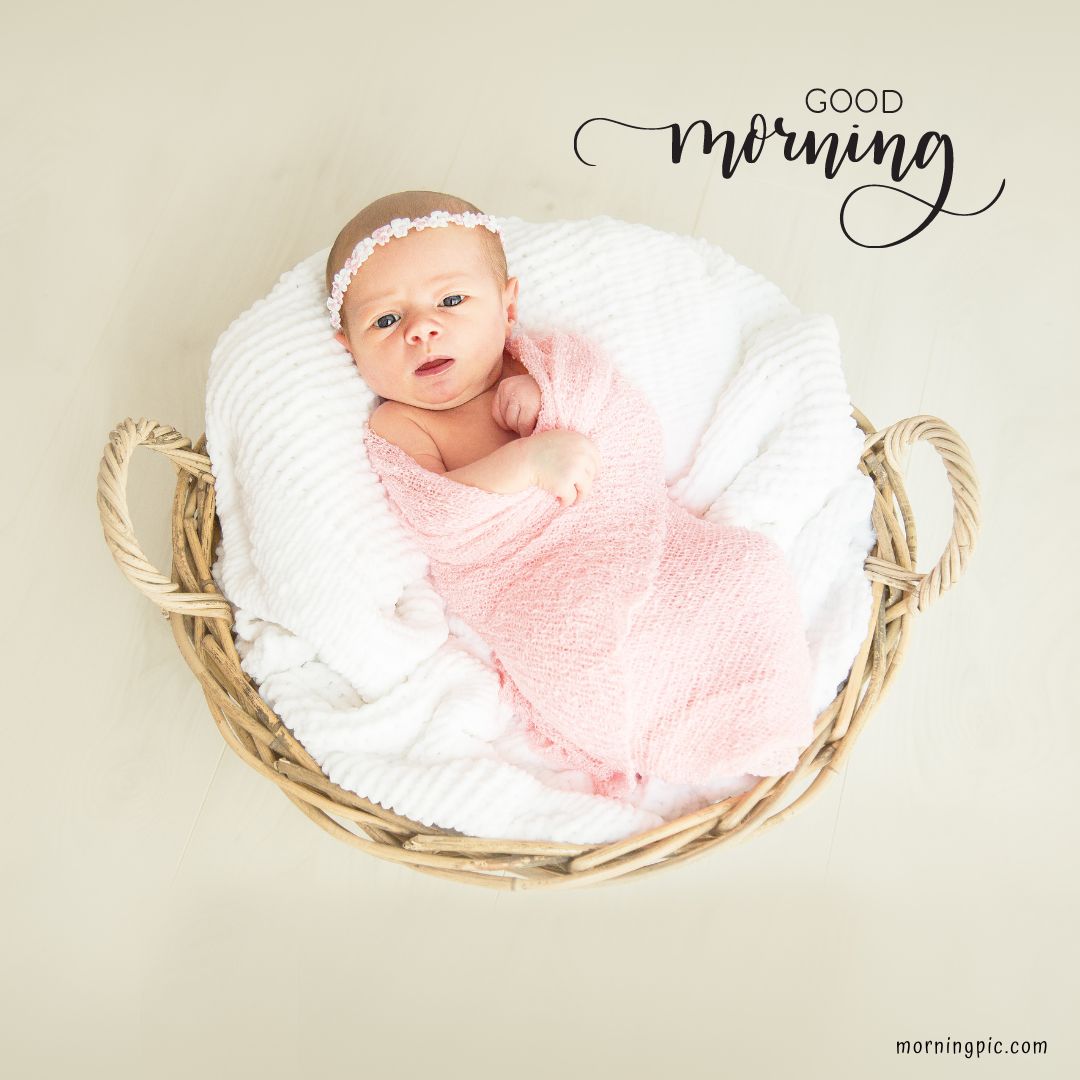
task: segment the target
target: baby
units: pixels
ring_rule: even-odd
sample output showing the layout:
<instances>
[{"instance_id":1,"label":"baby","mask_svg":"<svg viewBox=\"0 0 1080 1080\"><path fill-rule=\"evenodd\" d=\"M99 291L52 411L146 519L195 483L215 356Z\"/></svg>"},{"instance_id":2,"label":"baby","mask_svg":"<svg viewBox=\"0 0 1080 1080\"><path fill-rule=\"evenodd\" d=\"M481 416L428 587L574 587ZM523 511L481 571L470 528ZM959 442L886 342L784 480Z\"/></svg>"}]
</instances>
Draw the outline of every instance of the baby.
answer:
<instances>
[{"instance_id":1,"label":"baby","mask_svg":"<svg viewBox=\"0 0 1080 1080\"><path fill-rule=\"evenodd\" d=\"M420 465L459 483L507 495L535 485L555 495L565 507L587 497L600 463L595 443L579 432L562 428L533 434L541 404L540 386L505 346L516 316L519 281L509 276L499 234L475 219L487 220L475 206L459 198L431 191L406 191L382 197L361 210L340 232L327 259L326 280L332 314L336 278L341 301L336 338L350 353L364 381L383 400L369 420L371 431L401 448ZM468 215L467 222L420 229L398 227L391 242L376 244L350 278L346 264L360 243L394 220L425 218L434 211Z\"/></svg>"},{"instance_id":2,"label":"baby","mask_svg":"<svg viewBox=\"0 0 1080 1080\"><path fill-rule=\"evenodd\" d=\"M558 766L585 769L599 794L622 796L644 777L699 784L715 775L777 775L792 767L814 731L809 699L810 660L795 589L782 551L762 534L705 521L670 499L663 474L663 430L648 400L592 341L560 330L541 337L509 332L517 317L518 280L509 278L496 223L462 200L433 192L405 192L376 201L351 220L334 244L326 271L331 322L369 387L384 399L370 418L364 446L393 511L428 558L431 581L447 608L487 644L502 688L538 751Z\"/></svg>"}]
</instances>

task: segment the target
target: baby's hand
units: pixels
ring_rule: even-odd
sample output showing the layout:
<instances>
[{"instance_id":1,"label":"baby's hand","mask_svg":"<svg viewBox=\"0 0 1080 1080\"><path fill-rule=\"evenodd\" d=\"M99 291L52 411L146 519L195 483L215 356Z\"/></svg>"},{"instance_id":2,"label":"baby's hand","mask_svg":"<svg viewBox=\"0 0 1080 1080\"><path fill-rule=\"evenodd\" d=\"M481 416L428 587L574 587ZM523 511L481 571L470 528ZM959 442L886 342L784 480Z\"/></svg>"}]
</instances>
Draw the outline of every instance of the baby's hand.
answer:
<instances>
[{"instance_id":1,"label":"baby's hand","mask_svg":"<svg viewBox=\"0 0 1080 1080\"><path fill-rule=\"evenodd\" d=\"M600 456L595 444L583 434L569 429L551 429L532 436L518 444L527 448L535 484L557 496L564 506L569 506L588 495L592 487L594 477L600 465Z\"/></svg>"},{"instance_id":2,"label":"baby's hand","mask_svg":"<svg viewBox=\"0 0 1080 1080\"><path fill-rule=\"evenodd\" d=\"M541 405L541 391L535 380L528 374L507 377L500 382L492 401L492 414L496 423L505 430L514 432L523 437L529 436L535 428Z\"/></svg>"}]
</instances>

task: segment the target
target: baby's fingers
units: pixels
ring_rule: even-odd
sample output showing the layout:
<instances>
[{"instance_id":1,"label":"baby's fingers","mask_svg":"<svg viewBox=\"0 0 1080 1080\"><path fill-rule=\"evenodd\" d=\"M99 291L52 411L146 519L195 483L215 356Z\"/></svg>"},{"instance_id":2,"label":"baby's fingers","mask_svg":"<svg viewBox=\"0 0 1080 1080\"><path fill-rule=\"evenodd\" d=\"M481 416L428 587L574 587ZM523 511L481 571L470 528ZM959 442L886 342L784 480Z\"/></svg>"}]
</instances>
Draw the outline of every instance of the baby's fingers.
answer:
<instances>
[{"instance_id":1,"label":"baby's fingers","mask_svg":"<svg viewBox=\"0 0 1080 1080\"><path fill-rule=\"evenodd\" d=\"M564 506L572 506L585 500L591 492L592 486L592 479L587 476L580 476L559 490L559 498Z\"/></svg>"},{"instance_id":2,"label":"baby's fingers","mask_svg":"<svg viewBox=\"0 0 1080 1080\"><path fill-rule=\"evenodd\" d=\"M565 483L558 486L553 492L563 507L568 507L574 504L577 498L577 494L576 486L572 483Z\"/></svg>"},{"instance_id":3,"label":"baby's fingers","mask_svg":"<svg viewBox=\"0 0 1080 1080\"><path fill-rule=\"evenodd\" d=\"M516 430L516 413L519 409L520 405L515 398L503 390L504 382L494 396L492 403L492 415L498 425L508 431Z\"/></svg>"}]
</instances>

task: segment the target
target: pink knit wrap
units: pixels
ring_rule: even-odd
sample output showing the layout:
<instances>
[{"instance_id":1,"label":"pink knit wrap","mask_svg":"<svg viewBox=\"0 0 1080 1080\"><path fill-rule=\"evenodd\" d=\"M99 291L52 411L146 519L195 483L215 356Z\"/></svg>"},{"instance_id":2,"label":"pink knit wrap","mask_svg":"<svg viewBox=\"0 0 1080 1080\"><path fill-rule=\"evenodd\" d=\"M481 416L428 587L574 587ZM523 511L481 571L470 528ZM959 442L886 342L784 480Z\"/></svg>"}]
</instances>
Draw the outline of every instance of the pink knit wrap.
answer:
<instances>
[{"instance_id":1,"label":"pink knit wrap","mask_svg":"<svg viewBox=\"0 0 1080 1080\"><path fill-rule=\"evenodd\" d=\"M451 613L463 619L492 648L492 661L532 741L556 766L582 769L592 776L595 794L624 796L643 776L692 785L720 776L783 774L812 739L811 662L795 585L783 552L771 539L749 529L708 523L671 500L664 481L662 427L647 400L594 345L576 336L556 332L542 339L517 336L507 346L539 384L543 398L535 432L564 427L582 432L595 442L602 461L590 495L570 508L536 485L511 495L486 492L424 469L402 450L366 428L365 446L395 513L429 558L431 579Z\"/></svg>"}]
</instances>

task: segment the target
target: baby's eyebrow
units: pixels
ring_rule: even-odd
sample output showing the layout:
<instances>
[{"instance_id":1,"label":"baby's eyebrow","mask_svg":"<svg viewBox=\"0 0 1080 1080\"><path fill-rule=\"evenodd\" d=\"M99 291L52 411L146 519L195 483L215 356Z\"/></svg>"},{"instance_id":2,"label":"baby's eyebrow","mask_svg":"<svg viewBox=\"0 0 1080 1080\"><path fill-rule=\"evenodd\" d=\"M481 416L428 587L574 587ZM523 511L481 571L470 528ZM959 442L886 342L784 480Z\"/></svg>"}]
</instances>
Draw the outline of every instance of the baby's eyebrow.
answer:
<instances>
[{"instance_id":1,"label":"baby's eyebrow","mask_svg":"<svg viewBox=\"0 0 1080 1080\"><path fill-rule=\"evenodd\" d=\"M362 298L356 302L358 312L383 303L394 298L395 293L388 293L376 297L368 298ZM431 279L424 286L430 288L444 284L454 281L467 281L468 274L456 273Z\"/></svg>"}]
</instances>

